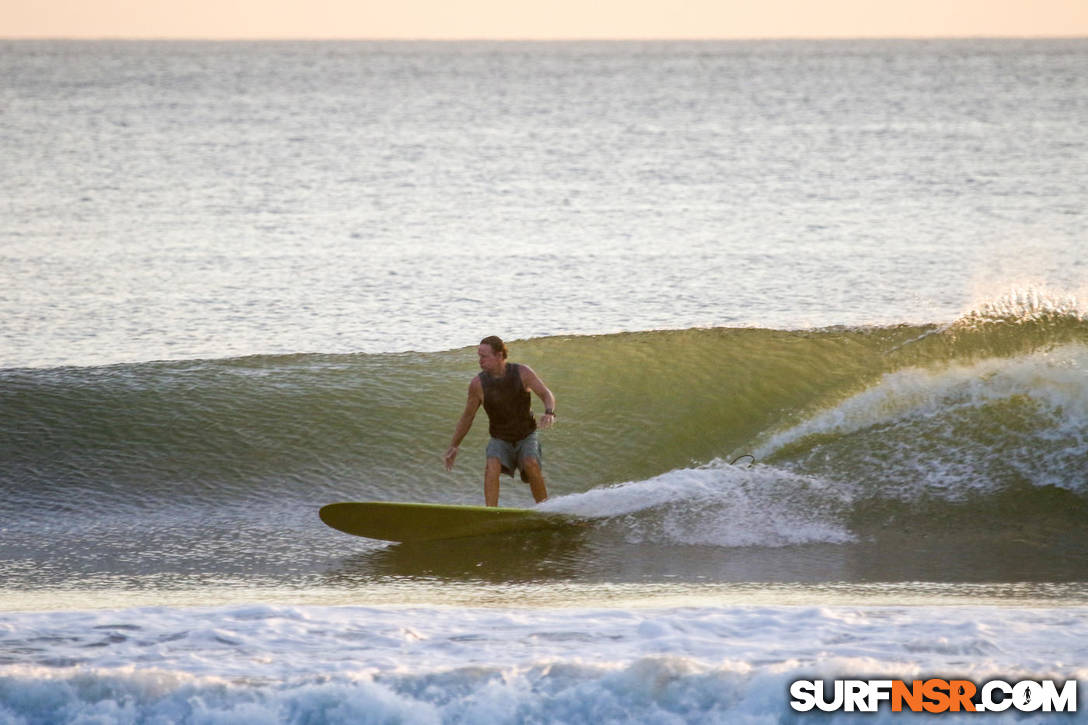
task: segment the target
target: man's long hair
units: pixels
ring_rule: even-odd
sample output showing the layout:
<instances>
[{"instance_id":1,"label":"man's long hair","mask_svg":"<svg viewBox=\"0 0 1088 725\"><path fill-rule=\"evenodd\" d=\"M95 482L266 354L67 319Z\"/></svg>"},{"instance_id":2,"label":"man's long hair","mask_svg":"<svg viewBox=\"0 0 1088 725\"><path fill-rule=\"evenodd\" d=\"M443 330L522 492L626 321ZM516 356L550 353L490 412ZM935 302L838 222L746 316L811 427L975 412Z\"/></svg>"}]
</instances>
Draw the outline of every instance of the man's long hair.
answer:
<instances>
[{"instance_id":1,"label":"man's long hair","mask_svg":"<svg viewBox=\"0 0 1088 725\"><path fill-rule=\"evenodd\" d=\"M502 339L497 336L489 336L480 341L480 345L489 345L495 354L501 354L504 360L508 358L508 350Z\"/></svg>"}]
</instances>

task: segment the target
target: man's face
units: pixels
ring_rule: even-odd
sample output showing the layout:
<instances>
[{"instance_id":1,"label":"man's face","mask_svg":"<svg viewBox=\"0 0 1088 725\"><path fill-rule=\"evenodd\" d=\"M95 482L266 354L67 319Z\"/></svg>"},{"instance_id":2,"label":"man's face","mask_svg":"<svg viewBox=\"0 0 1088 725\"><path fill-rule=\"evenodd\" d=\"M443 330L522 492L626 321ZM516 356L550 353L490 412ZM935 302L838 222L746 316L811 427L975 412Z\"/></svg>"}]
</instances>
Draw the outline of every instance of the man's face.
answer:
<instances>
[{"instance_id":1,"label":"man's face","mask_svg":"<svg viewBox=\"0 0 1088 725\"><path fill-rule=\"evenodd\" d=\"M480 369L492 375L497 374L502 363L503 359L500 353L495 353L489 344L481 344L478 348L478 356Z\"/></svg>"}]
</instances>

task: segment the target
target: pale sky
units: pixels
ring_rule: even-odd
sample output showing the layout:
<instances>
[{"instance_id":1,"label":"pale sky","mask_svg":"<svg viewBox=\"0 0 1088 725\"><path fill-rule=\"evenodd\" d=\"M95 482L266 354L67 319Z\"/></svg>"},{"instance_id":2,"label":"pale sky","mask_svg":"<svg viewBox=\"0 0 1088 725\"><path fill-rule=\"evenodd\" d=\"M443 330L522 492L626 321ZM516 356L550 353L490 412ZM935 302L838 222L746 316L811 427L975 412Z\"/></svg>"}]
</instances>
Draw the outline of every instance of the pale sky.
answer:
<instances>
[{"instance_id":1,"label":"pale sky","mask_svg":"<svg viewBox=\"0 0 1088 725\"><path fill-rule=\"evenodd\" d=\"M1088 0L0 0L0 37L139 38L205 38L514 39L574 39L892 37L1088 37Z\"/></svg>"}]
</instances>

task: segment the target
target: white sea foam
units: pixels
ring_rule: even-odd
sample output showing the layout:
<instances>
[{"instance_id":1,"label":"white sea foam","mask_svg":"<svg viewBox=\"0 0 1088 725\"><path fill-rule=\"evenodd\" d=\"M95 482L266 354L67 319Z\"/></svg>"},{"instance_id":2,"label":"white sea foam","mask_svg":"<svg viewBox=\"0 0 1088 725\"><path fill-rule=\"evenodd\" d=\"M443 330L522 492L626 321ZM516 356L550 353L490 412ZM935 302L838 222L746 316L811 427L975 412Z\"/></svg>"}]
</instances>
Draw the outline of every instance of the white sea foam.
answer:
<instances>
[{"instance_id":1,"label":"white sea foam","mask_svg":"<svg viewBox=\"0 0 1088 725\"><path fill-rule=\"evenodd\" d=\"M1087 482L1077 474L1078 462L1088 459L1088 346L1072 344L1012 359L998 358L934 368L909 368L885 375L877 384L794 427L768 436L755 450L756 458L767 459L798 443L870 433L894 451L885 460L895 460L895 470L890 470L869 439L866 449L848 452L857 459L869 455L869 464L887 479L896 479L887 491L910 497L922 481L929 490L955 496L967 489L993 485L999 478L982 474L993 457L993 443L984 437L974 441L975 432L986 425L1002 425L1002 458L1027 480L1077 490ZM1035 419L1027 428L1000 406L1019 405ZM857 474L866 467L858 464L849 467ZM922 435L936 428L940 435ZM985 412L998 405L996 413Z\"/></svg>"},{"instance_id":2,"label":"white sea foam","mask_svg":"<svg viewBox=\"0 0 1088 725\"><path fill-rule=\"evenodd\" d=\"M884 375L880 383L799 425L774 435L756 449L756 458L765 458L787 445L807 436L825 433L848 433L911 416L930 416L946 411L951 407L977 407L985 403L1019 396L1028 397L1064 412L1079 422L1088 418L1088 349L1080 345L1067 345L1060 348L1015 359L989 359L970 365L951 365L935 369L911 368Z\"/></svg>"},{"instance_id":3,"label":"white sea foam","mask_svg":"<svg viewBox=\"0 0 1088 725\"><path fill-rule=\"evenodd\" d=\"M495 722L777 722L788 714L788 682L811 677L956 675L978 681L993 678L1088 678L1088 612L1085 608L768 606L696 607L621 610L602 608L508 609L373 607L310 607L257 605L209 609L159 608L81 612L6 614L0 617L0 648L8 654L0 668L0 722L218 723L223 722Z\"/></svg>"},{"instance_id":4,"label":"white sea foam","mask_svg":"<svg viewBox=\"0 0 1088 725\"><path fill-rule=\"evenodd\" d=\"M647 480L602 487L549 500L542 509L608 519L618 527L629 542L653 541L663 543L732 547L741 546L782 546L806 543L843 543L855 539L841 520L840 514L853 496L850 487L768 466L738 467L719 460L705 466L675 470Z\"/></svg>"}]
</instances>

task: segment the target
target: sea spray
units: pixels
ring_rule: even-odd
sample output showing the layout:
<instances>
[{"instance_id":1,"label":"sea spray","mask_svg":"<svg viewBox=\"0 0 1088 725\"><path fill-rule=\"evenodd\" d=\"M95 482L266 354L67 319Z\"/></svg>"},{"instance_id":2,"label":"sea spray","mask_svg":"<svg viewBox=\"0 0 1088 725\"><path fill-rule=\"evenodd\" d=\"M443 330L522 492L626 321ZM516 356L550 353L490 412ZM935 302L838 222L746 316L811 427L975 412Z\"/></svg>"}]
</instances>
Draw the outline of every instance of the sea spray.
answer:
<instances>
[{"instance_id":1,"label":"sea spray","mask_svg":"<svg viewBox=\"0 0 1088 725\"><path fill-rule=\"evenodd\" d=\"M854 493L849 486L766 466L743 469L718 461L696 468L678 469L644 481L619 484L564 496L543 505L544 510L570 513L599 520L597 527L611 531L629 543L648 543L729 547L750 546L774 547L812 543L842 543L855 539L845 526L845 516Z\"/></svg>"},{"instance_id":2,"label":"sea spray","mask_svg":"<svg viewBox=\"0 0 1088 725\"><path fill-rule=\"evenodd\" d=\"M792 428L771 435L755 449L757 458L789 462L792 468L826 474L831 471L865 482L869 492L905 499L941 492L946 498L959 498L972 491L993 491L1014 485L1054 486L1082 494L1088 491L1088 479L1083 464L1088 456L1088 346L1073 344L1010 359L991 358L970 365L948 363L922 368L908 368L884 375L877 384Z\"/></svg>"}]
</instances>

